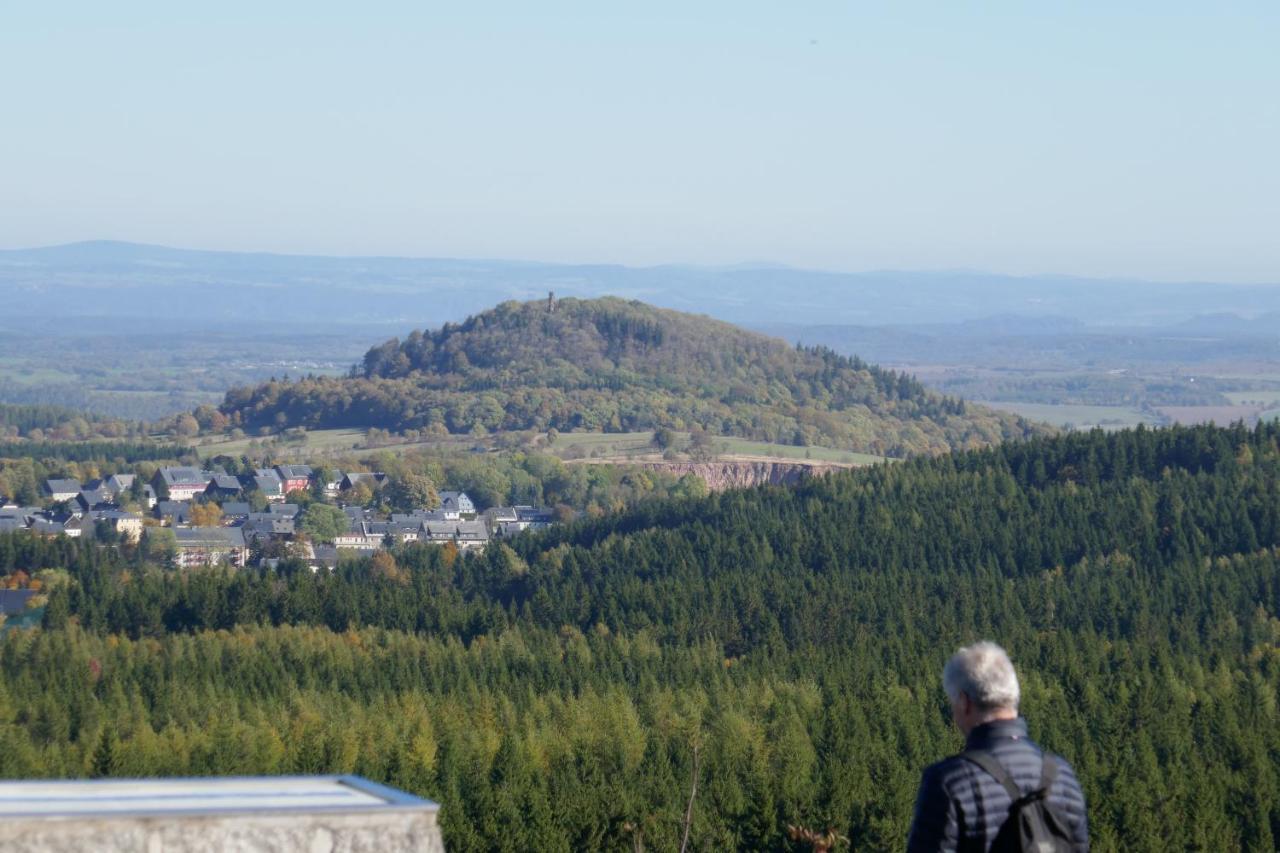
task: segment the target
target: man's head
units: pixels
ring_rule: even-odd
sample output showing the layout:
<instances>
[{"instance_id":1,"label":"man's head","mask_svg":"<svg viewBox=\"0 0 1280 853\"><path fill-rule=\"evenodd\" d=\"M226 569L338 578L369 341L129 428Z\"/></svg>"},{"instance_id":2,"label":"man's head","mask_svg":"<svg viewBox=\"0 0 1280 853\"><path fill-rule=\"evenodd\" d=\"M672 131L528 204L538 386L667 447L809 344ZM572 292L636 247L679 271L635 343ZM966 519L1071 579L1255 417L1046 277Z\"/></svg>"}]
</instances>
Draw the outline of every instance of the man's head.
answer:
<instances>
[{"instance_id":1,"label":"man's head","mask_svg":"<svg viewBox=\"0 0 1280 853\"><path fill-rule=\"evenodd\" d=\"M1020 690L1016 674L1007 653L995 643L984 641L959 649L950 659L943 669L943 687L950 701L955 722L965 735L978 725L995 720L1016 718L1018 709Z\"/></svg>"}]
</instances>

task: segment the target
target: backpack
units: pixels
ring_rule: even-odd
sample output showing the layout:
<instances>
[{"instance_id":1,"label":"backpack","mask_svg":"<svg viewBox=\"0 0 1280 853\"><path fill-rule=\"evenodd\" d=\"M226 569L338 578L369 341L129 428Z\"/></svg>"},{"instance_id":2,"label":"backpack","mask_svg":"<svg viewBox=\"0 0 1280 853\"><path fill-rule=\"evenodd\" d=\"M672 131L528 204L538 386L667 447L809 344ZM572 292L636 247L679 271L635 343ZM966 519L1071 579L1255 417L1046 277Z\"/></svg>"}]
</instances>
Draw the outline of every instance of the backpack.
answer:
<instances>
[{"instance_id":1,"label":"backpack","mask_svg":"<svg viewBox=\"0 0 1280 853\"><path fill-rule=\"evenodd\" d=\"M1012 801L1008 814L989 849L994 853L1025 851L1032 853L1057 853L1075 849L1068 827L1068 823L1049 801L1049 792L1057 772L1057 761L1049 752L1043 753L1042 773L1038 787L1026 794L1022 793L1010 775L992 753L980 750L964 752L962 757L976 764L997 780L1007 791Z\"/></svg>"}]
</instances>

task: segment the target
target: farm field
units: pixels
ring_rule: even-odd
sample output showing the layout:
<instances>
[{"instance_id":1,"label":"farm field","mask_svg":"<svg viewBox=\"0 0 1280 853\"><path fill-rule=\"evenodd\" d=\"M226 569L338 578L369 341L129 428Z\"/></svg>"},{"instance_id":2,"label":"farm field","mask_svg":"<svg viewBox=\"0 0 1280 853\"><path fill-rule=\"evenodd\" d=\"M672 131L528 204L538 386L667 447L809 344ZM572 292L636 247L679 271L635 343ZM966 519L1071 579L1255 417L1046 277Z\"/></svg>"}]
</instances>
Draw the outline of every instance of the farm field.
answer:
<instances>
[{"instance_id":1,"label":"farm field","mask_svg":"<svg viewBox=\"0 0 1280 853\"><path fill-rule=\"evenodd\" d=\"M201 444L196 449L202 459L220 455L236 456L244 454L269 442L274 455L283 458L299 457L337 451L349 451L365 443L367 431L358 429L331 429L304 432L299 441L275 441L279 436L270 436L263 438L247 438Z\"/></svg>"},{"instance_id":2,"label":"farm field","mask_svg":"<svg viewBox=\"0 0 1280 853\"><path fill-rule=\"evenodd\" d=\"M1014 413L1031 420L1046 422L1061 428L1088 429L1099 427L1106 429L1119 429L1136 426L1140 424L1156 425L1160 422L1158 418L1131 407L1028 403L999 401L980 401L980 404L990 408Z\"/></svg>"},{"instance_id":3,"label":"farm field","mask_svg":"<svg viewBox=\"0 0 1280 853\"><path fill-rule=\"evenodd\" d=\"M219 455L242 455L258 449L269 448L273 456L282 459L295 459L378 450L396 453L428 449L432 450L451 449L461 452L473 449L482 441L463 435L436 441L367 446L368 432L361 429L330 429L300 432L295 439L278 436L253 437L205 443L197 446L197 451L204 460ZM537 435L526 445L569 461L579 460L604 462L657 461L662 455L653 444L653 432L645 431L625 433L560 433L553 444L547 445L545 436ZM712 453L719 458L802 460L850 465L865 465L884 461L883 457L819 446L799 447L721 436L712 438ZM675 433L677 447L685 447L689 438L689 433Z\"/></svg>"},{"instance_id":4,"label":"farm field","mask_svg":"<svg viewBox=\"0 0 1280 853\"><path fill-rule=\"evenodd\" d=\"M77 379L76 374L46 366L42 366L34 359L12 356L0 356L0 381L9 381L23 385L30 385L46 383L71 382Z\"/></svg>"},{"instance_id":5,"label":"farm field","mask_svg":"<svg viewBox=\"0 0 1280 853\"><path fill-rule=\"evenodd\" d=\"M1225 396L1235 405L1249 405L1253 404L1268 405L1280 405L1280 389L1268 389L1264 390L1252 390L1225 392Z\"/></svg>"},{"instance_id":6,"label":"farm field","mask_svg":"<svg viewBox=\"0 0 1280 853\"><path fill-rule=\"evenodd\" d=\"M1157 410L1171 421L1183 425L1189 425L1214 423L1222 427L1240 420L1251 424L1259 414L1259 407L1255 405L1235 405L1233 406L1161 406Z\"/></svg>"}]
</instances>

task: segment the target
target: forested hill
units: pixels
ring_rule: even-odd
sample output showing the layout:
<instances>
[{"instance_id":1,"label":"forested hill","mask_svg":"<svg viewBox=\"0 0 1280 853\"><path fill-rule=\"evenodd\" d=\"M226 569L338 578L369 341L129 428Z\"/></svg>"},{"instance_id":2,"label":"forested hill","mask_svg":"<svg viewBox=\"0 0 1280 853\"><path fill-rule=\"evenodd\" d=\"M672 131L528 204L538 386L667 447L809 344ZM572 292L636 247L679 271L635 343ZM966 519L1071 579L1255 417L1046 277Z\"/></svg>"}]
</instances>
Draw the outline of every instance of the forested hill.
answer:
<instances>
[{"instance_id":1,"label":"forested hill","mask_svg":"<svg viewBox=\"0 0 1280 853\"><path fill-rule=\"evenodd\" d=\"M506 303L458 324L412 334L372 348L350 377L280 381L230 391L221 410L241 426L369 427L454 433L519 430L580 430L633 431L666 427L790 444L816 444L892 457L981 446L1033 432L1022 420L930 392L912 378L822 349L794 349L783 342L710 319L614 298Z\"/></svg>"},{"instance_id":2,"label":"forested hill","mask_svg":"<svg viewBox=\"0 0 1280 853\"><path fill-rule=\"evenodd\" d=\"M101 549L86 541L0 535L0 574L53 565L44 631L0 634L0 776L181 775L220 773L356 772L437 799L449 850L679 850L686 812L692 849L804 850L787 838L787 824L836 829L855 850L902 849L922 768L961 747L938 682L942 663L959 644L986 637L1005 643L1019 667L1031 736L1074 762L1089 800L1093 850L1276 850L1280 824L1280 424L1251 429L1202 427L1070 435L829 475L795 488L768 487L655 503L468 554L416 543L321 574L294 560L274 570L171 572L148 567L126 549Z\"/></svg>"}]
</instances>

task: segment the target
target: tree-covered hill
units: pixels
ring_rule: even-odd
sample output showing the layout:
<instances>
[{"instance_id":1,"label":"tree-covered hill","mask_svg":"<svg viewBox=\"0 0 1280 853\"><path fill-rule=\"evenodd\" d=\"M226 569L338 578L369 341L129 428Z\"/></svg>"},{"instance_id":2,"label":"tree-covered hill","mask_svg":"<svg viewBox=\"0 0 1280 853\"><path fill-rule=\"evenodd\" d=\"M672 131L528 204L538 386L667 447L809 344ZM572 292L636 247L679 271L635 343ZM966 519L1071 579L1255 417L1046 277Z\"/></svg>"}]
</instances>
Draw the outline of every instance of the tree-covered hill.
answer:
<instances>
[{"instance_id":1,"label":"tree-covered hill","mask_svg":"<svg viewBox=\"0 0 1280 853\"><path fill-rule=\"evenodd\" d=\"M313 378L232 389L221 409L238 426L371 427L456 433L517 430L590 430L701 429L711 433L789 444L821 444L847 450L897 456L982 446L1031 434L1034 428L1014 416L997 413L928 391L913 378L822 349L792 348L783 342L710 319L614 298L503 303L462 323L391 340L371 349L347 378Z\"/></svg>"},{"instance_id":2,"label":"tree-covered hill","mask_svg":"<svg viewBox=\"0 0 1280 853\"><path fill-rule=\"evenodd\" d=\"M146 565L143 555L71 541L0 536L0 571L10 580L29 570L52 587L41 632L10 632L0 642L0 774L7 776L355 771L439 799L448 849L678 850L692 781L699 780L690 829L691 849L806 849L788 839L787 824L836 829L858 850L901 849L921 768L960 747L938 681L941 664L957 645L987 636L1006 644L1019 668L1032 736L1074 762L1086 790L1095 850L1276 849L1280 825L1280 424L1251 429L1202 427L1068 435L836 474L792 488L770 487L652 503L468 555L420 544L316 574L294 561L272 570L165 572Z\"/></svg>"}]
</instances>

